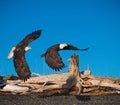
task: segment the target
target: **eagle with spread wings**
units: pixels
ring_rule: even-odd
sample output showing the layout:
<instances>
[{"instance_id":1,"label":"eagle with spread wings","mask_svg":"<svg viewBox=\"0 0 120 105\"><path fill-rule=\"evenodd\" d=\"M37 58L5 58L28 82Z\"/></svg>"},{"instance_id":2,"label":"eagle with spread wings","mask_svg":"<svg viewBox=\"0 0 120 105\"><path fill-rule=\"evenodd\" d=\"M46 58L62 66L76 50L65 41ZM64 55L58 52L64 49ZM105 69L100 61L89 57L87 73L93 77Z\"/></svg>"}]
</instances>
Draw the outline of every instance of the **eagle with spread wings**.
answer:
<instances>
[{"instance_id":1,"label":"eagle with spread wings","mask_svg":"<svg viewBox=\"0 0 120 105\"><path fill-rule=\"evenodd\" d=\"M61 57L59 53L60 50L75 50L86 51L90 48L89 47L87 48L81 49L69 44L63 43L65 44L56 44L50 47L49 47L45 53L41 55L41 57L45 57L45 60L49 67L50 67L56 71L58 71L62 70L62 69L65 65L63 62Z\"/></svg>"},{"instance_id":2,"label":"eagle with spread wings","mask_svg":"<svg viewBox=\"0 0 120 105\"><path fill-rule=\"evenodd\" d=\"M14 63L14 66L18 75L20 79L25 81L30 78L31 74L30 70L25 58L25 49L28 45L29 43L35 40L40 37L41 33L41 30L36 30L38 31L33 32L28 35L19 43L17 45L14 51L14 57L13 55L14 59L13 57L14 61L13 59Z\"/></svg>"}]
</instances>

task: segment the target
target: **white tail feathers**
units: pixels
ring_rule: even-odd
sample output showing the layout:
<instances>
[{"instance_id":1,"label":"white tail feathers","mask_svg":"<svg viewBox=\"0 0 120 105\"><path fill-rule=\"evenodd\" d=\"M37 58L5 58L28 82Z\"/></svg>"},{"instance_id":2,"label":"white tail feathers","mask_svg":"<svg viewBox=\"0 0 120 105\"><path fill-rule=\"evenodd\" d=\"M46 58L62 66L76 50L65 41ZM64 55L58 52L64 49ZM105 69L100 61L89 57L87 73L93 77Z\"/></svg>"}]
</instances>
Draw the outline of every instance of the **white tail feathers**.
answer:
<instances>
[{"instance_id":1,"label":"white tail feathers","mask_svg":"<svg viewBox=\"0 0 120 105\"><path fill-rule=\"evenodd\" d=\"M8 55L8 59L11 59L13 57L14 53L14 51L16 47L12 47L12 49L10 51Z\"/></svg>"},{"instance_id":2,"label":"white tail feathers","mask_svg":"<svg viewBox=\"0 0 120 105\"><path fill-rule=\"evenodd\" d=\"M12 47L12 48L9 53L7 58L9 59L13 58L14 54L14 51L16 47ZM28 45L25 49L25 51L26 51L33 49L29 46Z\"/></svg>"}]
</instances>

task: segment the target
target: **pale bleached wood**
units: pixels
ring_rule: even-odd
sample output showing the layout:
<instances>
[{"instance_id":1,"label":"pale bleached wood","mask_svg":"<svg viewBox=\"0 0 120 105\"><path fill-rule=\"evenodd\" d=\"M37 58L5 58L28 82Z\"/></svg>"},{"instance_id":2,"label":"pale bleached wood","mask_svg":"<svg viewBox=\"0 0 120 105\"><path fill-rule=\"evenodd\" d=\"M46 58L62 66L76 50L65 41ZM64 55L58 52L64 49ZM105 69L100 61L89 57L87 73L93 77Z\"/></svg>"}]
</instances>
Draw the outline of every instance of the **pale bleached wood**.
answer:
<instances>
[{"instance_id":1,"label":"pale bleached wood","mask_svg":"<svg viewBox=\"0 0 120 105\"><path fill-rule=\"evenodd\" d=\"M74 55L70 57L72 58L69 59L70 63L70 65L68 69L68 72L72 73L73 75L74 80L75 82L74 81L75 85L73 85L77 88L76 93L76 95L80 95L82 88L82 81L79 68L79 59L78 55Z\"/></svg>"},{"instance_id":2,"label":"pale bleached wood","mask_svg":"<svg viewBox=\"0 0 120 105\"><path fill-rule=\"evenodd\" d=\"M38 92L43 93L45 91L53 91L54 92L50 93L51 95L57 92L52 90L56 90L55 89L59 91L59 93L64 93L68 92L68 93L73 91L74 95L80 95L80 94L82 90L82 93L90 92L99 89L100 85L102 87L108 87L112 88L116 90L118 90L118 94L120 90L120 79L116 79L111 77L100 77L92 75L92 73L88 70L87 70L82 74L80 74L79 65L78 67L79 61L79 59L77 55L72 55L70 59L69 60L70 64L68 68L68 72L64 73L57 74L45 75L32 76L31 78L24 82L25 81L17 80L8 80L7 79L6 84L11 84L23 87L27 87L30 89L22 92L20 93L23 94L29 94ZM18 91L19 93L19 90ZM64 90L66 91L63 91Z\"/></svg>"},{"instance_id":3,"label":"pale bleached wood","mask_svg":"<svg viewBox=\"0 0 120 105\"><path fill-rule=\"evenodd\" d=\"M24 82L20 80L7 80L7 84L12 84L24 87L29 87L30 90L28 91L38 92L42 92L46 90L59 89L66 89L67 91L73 87L73 86L76 87L77 87L77 91L76 94L80 94L81 88L80 77L78 65L78 56L76 55L72 55L74 56L71 56L70 60L69 58L70 64L68 70L68 72L66 73L59 74L43 75L45 76L40 75L38 76L32 77L26 81Z\"/></svg>"},{"instance_id":4,"label":"pale bleached wood","mask_svg":"<svg viewBox=\"0 0 120 105\"><path fill-rule=\"evenodd\" d=\"M114 81L106 79L100 80L102 79L98 80L100 79L91 79L88 81L92 83L92 85L99 86L108 87L113 88L119 90L120 90L120 85L119 84L115 84Z\"/></svg>"}]
</instances>

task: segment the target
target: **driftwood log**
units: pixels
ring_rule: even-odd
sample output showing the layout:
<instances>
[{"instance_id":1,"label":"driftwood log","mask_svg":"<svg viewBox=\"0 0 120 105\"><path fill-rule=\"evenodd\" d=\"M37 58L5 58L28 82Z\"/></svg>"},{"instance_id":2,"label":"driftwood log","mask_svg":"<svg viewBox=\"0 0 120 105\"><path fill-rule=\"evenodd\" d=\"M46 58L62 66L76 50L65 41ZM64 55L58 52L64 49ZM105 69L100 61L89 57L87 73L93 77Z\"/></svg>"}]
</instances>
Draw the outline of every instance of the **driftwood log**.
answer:
<instances>
[{"instance_id":1,"label":"driftwood log","mask_svg":"<svg viewBox=\"0 0 120 105\"><path fill-rule=\"evenodd\" d=\"M100 77L94 76L92 75L90 70L88 69L86 70L82 73L80 73L79 66L79 60L78 55L74 55L76 54L72 55L70 59L69 58L70 64L68 68L68 72L67 73L57 74L46 75L32 76L31 78L24 82L24 81L18 79L16 80L9 80L7 76L7 79L4 78L5 81L6 79L6 86L0 91L4 92L8 92L25 94L40 93L40 95L45 95L62 94L68 94L77 95L88 94L86 95L95 94L112 93L120 93L120 79L118 79L110 77Z\"/></svg>"},{"instance_id":2,"label":"driftwood log","mask_svg":"<svg viewBox=\"0 0 120 105\"><path fill-rule=\"evenodd\" d=\"M15 85L22 87L27 87L29 88L24 88L27 90L22 89L24 90L23 93L28 93L39 92L41 93L45 91L55 90L57 90L52 93L52 94L56 93L56 92L61 94L65 93L69 93L69 91L73 88L71 87L75 87L77 90L75 94L80 94L81 90L81 83L80 74L78 66L78 57L77 55L73 55L69 60L70 61L70 65L67 73L59 74L54 74L43 76L41 75L32 77L26 81L25 82L20 80L7 80L7 84L11 85L11 86L15 87L14 92L20 92L22 91L18 89L16 89ZM4 88L4 90L8 91L8 90L10 91L10 89L8 89ZM12 91L13 91L13 87L11 90Z\"/></svg>"}]
</instances>

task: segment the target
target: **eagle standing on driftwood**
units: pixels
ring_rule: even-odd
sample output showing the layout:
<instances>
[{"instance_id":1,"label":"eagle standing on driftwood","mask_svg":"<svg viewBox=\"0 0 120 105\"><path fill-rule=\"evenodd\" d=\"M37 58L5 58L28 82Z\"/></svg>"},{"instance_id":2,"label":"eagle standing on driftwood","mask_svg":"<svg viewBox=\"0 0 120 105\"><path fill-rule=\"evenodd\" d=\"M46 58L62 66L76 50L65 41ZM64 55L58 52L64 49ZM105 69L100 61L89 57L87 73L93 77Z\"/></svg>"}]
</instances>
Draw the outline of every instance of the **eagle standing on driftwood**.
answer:
<instances>
[{"instance_id":1,"label":"eagle standing on driftwood","mask_svg":"<svg viewBox=\"0 0 120 105\"><path fill-rule=\"evenodd\" d=\"M19 44L18 43L14 51L14 65L17 73L20 79L24 80L25 82L29 77L30 79L31 73L27 64L25 57L25 49L28 45L28 44L39 37L41 33L41 30L40 30L33 32L25 37Z\"/></svg>"},{"instance_id":2,"label":"eagle standing on driftwood","mask_svg":"<svg viewBox=\"0 0 120 105\"><path fill-rule=\"evenodd\" d=\"M59 70L58 71L62 70L62 68L63 68L65 64L63 63L62 59L59 54L58 51L63 50L78 50L85 51L89 49L90 48L80 49L72 45L66 44L57 44L55 45L54 45L48 48L46 52L45 53L41 55L41 57L45 57L45 60L49 67L50 67L55 70Z\"/></svg>"}]
</instances>

